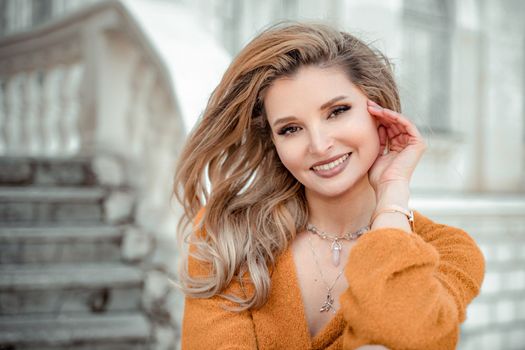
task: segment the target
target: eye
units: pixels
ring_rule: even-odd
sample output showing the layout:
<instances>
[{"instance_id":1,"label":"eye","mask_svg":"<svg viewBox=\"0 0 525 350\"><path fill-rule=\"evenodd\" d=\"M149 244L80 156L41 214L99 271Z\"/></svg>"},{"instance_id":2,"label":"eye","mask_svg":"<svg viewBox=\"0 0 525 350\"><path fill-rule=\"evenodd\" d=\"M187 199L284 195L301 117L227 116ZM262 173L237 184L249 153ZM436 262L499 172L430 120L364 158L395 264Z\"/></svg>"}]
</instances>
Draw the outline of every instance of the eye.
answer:
<instances>
[{"instance_id":1,"label":"eye","mask_svg":"<svg viewBox=\"0 0 525 350\"><path fill-rule=\"evenodd\" d=\"M288 126L284 127L278 131L278 135L283 135L285 136L290 135L296 132L298 128L297 126Z\"/></svg>"},{"instance_id":2,"label":"eye","mask_svg":"<svg viewBox=\"0 0 525 350\"><path fill-rule=\"evenodd\" d=\"M351 107L347 105L342 105L344 106L338 106L334 108L331 112L329 116L329 118L334 117L349 110L350 110Z\"/></svg>"}]
</instances>

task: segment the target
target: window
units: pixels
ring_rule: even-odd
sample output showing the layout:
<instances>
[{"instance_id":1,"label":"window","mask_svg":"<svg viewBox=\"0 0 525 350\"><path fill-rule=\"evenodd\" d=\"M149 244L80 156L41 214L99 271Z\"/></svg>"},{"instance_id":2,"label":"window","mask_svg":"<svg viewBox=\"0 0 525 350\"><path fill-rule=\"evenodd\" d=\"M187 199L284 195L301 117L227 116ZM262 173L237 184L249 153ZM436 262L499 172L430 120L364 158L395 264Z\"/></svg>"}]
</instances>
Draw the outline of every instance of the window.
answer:
<instances>
[{"instance_id":1,"label":"window","mask_svg":"<svg viewBox=\"0 0 525 350\"><path fill-rule=\"evenodd\" d=\"M405 0L403 4L403 45L400 88L402 97L404 112L412 118L421 130L429 132L446 133L450 132L450 89L451 55L451 37L453 25L453 0Z\"/></svg>"}]
</instances>

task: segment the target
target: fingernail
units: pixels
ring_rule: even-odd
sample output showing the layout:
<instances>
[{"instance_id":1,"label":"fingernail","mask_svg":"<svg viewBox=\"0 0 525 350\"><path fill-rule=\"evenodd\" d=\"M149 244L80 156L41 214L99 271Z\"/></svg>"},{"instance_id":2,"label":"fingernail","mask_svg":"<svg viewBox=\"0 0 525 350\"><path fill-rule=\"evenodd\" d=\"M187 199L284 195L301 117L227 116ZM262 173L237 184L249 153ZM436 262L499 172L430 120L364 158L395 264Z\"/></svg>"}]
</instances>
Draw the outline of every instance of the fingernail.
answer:
<instances>
[{"instance_id":1,"label":"fingernail","mask_svg":"<svg viewBox=\"0 0 525 350\"><path fill-rule=\"evenodd\" d=\"M379 106L375 105L370 105L372 106L368 106L378 111L382 111L384 109Z\"/></svg>"}]
</instances>

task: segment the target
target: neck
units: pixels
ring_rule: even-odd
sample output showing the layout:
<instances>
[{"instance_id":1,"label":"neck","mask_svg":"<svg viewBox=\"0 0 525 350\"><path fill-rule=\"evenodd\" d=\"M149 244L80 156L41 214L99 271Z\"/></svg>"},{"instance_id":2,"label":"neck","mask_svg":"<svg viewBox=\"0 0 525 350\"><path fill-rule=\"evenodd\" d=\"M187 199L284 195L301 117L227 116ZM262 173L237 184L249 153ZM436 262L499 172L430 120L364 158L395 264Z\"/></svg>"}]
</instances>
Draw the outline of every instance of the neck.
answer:
<instances>
[{"instance_id":1,"label":"neck","mask_svg":"<svg viewBox=\"0 0 525 350\"><path fill-rule=\"evenodd\" d=\"M315 226L320 230L333 235L340 236L349 232L354 232L368 224L375 209L376 205L376 197L375 192L369 182L367 176L364 176L362 180L346 192L336 197L327 197L305 190L306 199L308 204L309 214L309 222Z\"/></svg>"}]
</instances>

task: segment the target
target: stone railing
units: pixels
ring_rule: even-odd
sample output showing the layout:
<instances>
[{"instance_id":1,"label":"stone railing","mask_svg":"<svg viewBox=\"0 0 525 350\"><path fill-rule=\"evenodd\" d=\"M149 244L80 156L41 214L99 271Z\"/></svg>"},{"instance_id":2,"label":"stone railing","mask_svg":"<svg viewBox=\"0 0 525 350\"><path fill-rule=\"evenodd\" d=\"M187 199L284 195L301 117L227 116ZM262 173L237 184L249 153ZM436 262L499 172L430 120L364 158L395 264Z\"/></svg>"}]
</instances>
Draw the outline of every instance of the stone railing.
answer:
<instances>
[{"instance_id":1,"label":"stone railing","mask_svg":"<svg viewBox=\"0 0 525 350\"><path fill-rule=\"evenodd\" d=\"M410 204L432 220L464 229L473 237L483 252L486 262L486 271L480 295L467 308L467 318L461 329L461 339L458 349L464 350L477 349L519 349L525 342L525 335L523 331L525 323L525 303L523 298L525 291L525 199L522 195L512 194L444 194L427 196L416 193Z\"/></svg>"},{"instance_id":2,"label":"stone railing","mask_svg":"<svg viewBox=\"0 0 525 350\"><path fill-rule=\"evenodd\" d=\"M163 1L130 0L126 1L101 1L43 25L23 32L0 38L0 156L61 157L84 156L101 159L100 164L108 164L108 158L118 161L122 169L100 174L101 178L111 184L122 182L145 190L139 203L146 208L152 208L152 202L164 206L168 201L177 149L205 106L207 99L229 62L229 56L211 40L198 26L191 13L181 6ZM144 209L142 220L158 227L158 217L152 217L152 210Z\"/></svg>"},{"instance_id":3,"label":"stone railing","mask_svg":"<svg viewBox=\"0 0 525 350\"><path fill-rule=\"evenodd\" d=\"M169 285L165 272L173 273L176 261L175 230L178 211L170 202L174 166L178 151L188 130L204 109L206 101L229 62L229 56L204 33L191 13L179 5L164 1L99 1L37 27L0 38L0 157L90 158L102 185L130 188L130 192L115 193L108 201L117 217L119 210L132 210L135 226L156 244L145 277L145 308L162 312L161 318L180 318L180 308L161 306L167 303L180 303L180 299ZM132 260L134 254L141 254L140 244L144 234L138 234L123 243L124 253ZM171 329L161 327L155 331L170 342Z\"/></svg>"},{"instance_id":4,"label":"stone railing","mask_svg":"<svg viewBox=\"0 0 525 350\"><path fill-rule=\"evenodd\" d=\"M5 0L0 3L0 13L3 13L0 28L0 37L6 36L11 34L28 30L32 30L35 26L49 21L57 17L62 16L67 13L75 11L82 7L89 6L93 3L102 0L48 0L44 1L22 0Z\"/></svg>"}]
</instances>

